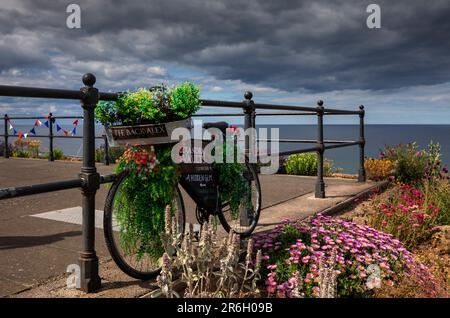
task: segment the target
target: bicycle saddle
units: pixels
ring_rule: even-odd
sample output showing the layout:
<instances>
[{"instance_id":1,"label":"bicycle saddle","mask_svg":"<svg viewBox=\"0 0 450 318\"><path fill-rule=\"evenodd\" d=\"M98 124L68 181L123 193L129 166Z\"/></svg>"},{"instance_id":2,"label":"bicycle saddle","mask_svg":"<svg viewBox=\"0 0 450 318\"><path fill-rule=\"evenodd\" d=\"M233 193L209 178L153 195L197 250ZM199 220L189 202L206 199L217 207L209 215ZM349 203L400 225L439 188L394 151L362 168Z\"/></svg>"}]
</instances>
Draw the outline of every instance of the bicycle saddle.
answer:
<instances>
[{"instance_id":1,"label":"bicycle saddle","mask_svg":"<svg viewBox=\"0 0 450 318\"><path fill-rule=\"evenodd\" d=\"M225 134L226 133L226 129L230 126L229 125L227 122L221 121L222 122L205 123L203 126L203 128L207 129L210 128L216 128L220 130Z\"/></svg>"}]
</instances>

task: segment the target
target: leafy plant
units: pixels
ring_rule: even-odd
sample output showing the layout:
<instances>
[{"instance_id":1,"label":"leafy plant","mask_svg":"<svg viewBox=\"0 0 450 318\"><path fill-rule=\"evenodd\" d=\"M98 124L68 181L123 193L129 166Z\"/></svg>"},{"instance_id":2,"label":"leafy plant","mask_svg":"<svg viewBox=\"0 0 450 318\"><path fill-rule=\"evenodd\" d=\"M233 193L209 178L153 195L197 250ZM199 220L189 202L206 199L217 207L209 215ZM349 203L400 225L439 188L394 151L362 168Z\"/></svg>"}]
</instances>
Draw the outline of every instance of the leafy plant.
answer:
<instances>
[{"instance_id":1,"label":"leafy plant","mask_svg":"<svg viewBox=\"0 0 450 318\"><path fill-rule=\"evenodd\" d=\"M116 162L123 154L125 150L123 147L110 147L109 150L109 156L110 162ZM104 145L101 145L100 147L95 150L95 161L98 162L102 162L104 161L105 151Z\"/></svg>"},{"instance_id":2,"label":"leafy plant","mask_svg":"<svg viewBox=\"0 0 450 318\"><path fill-rule=\"evenodd\" d=\"M424 175L427 158L427 153L423 150L419 150L416 142L405 144L401 144L393 147L389 146L386 146L384 151L381 152L381 159L386 159L395 163L395 174L398 181L405 183L409 183L416 182L422 179Z\"/></svg>"},{"instance_id":3,"label":"leafy plant","mask_svg":"<svg viewBox=\"0 0 450 318\"><path fill-rule=\"evenodd\" d=\"M234 143L234 155L233 162L227 162L227 147L230 143L225 143L225 146L219 145L216 146L216 151L221 152L223 156L223 163L215 162L213 164L214 169L217 173L218 177L219 190L222 202L227 202L229 205L232 218L235 219L239 216L240 207L251 208L252 206L249 181L245 178L246 164L238 162L238 159L240 148Z\"/></svg>"},{"instance_id":4,"label":"leafy plant","mask_svg":"<svg viewBox=\"0 0 450 318\"><path fill-rule=\"evenodd\" d=\"M290 155L284 164L285 170L287 174L298 175L313 176L317 175L318 164L317 157L316 153L304 153L298 154ZM324 176L330 175L333 171L333 162L330 160L325 160L324 165Z\"/></svg>"},{"instance_id":5,"label":"leafy plant","mask_svg":"<svg viewBox=\"0 0 450 318\"><path fill-rule=\"evenodd\" d=\"M364 165L366 173L367 178L371 180L380 181L378 180L383 180L395 174L395 167L392 161L388 159L374 159L370 158L365 160Z\"/></svg>"},{"instance_id":6,"label":"leafy plant","mask_svg":"<svg viewBox=\"0 0 450 318\"><path fill-rule=\"evenodd\" d=\"M57 148L53 150L53 158L56 160L61 160L65 158L64 154L62 150L62 149ZM48 159L50 154L50 152L47 152L44 156L45 159Z\"/></svg>"},{"instance_id":7,"label":"leafy plant","mask_svg":"<svg viewBox=\"0 0 450 318\"><path fill-rule=\"evenodd\" d=\"M21 150L15 149L14 151L13 149L12 155L11 153L12 157L26 158L30 158L30 152L27 150Z\"/></svg>"},{"instance_id":8,"label":"leafy plant","mask_svg":"<svg viewBox=\"0 0 450 318\"><path fill-rule=\"evenodd\" d=\"M173 120L179 120L187 118L197 111L200 106L200 91L199 87L190 82L185 82L170 89L163 85L150 88L151 89L141 88L134 92L129 92L121 93L116 102L99 102L95 111L97 121L105 125L114 125L119 124L130 125L134 125L150 123L155 124Z\"/></svg>"},{"instance_id":9,"label":"leafy plant","mask_svg":"<svg viewBox=\"0 0 450 318\"><path fill-rule=\"evenodd\" d=\"M436 207L422 191L408 184L394 187L388 197L380 202L376 199L373 203L373 211L369 215L369 221L370 225L385 232L390 233L402 241L408 247L412 247L423 241L431 236L431 229L437 222L438 216L441 212L440 208Z\"/></svg>"},{"instance_id":10,"label":"leafy plant","mask_svg":"<svg viewBox=\"0 0 450 318\"><path fill-rule=\"evenodd\" d=\"M166 206L172 204L175 192L177 180L176 169L171 159L171 150L167 147L158 148L158 152L151 146L147 147L133 146L126 150L116 166L116 174L126 171L127 176L116 198L115 205L122 207L115 212L120 231L120 243L125 252L137 251L138 258L147 253L152 259L157 259L163 254L163 248L160 238L160 234L164 229L164 210Z\"/></svg>"},{"instance_id":11,"label":"leafy plant","mask_svg":"<svg viewBox=\"0 0 450 318\"><path fill-rule=\"evenodd\" d=\"M241 250L238 236L231 231L227 238L219 239L211 219L202 226L198 245L194 243L193 226L189 225L189 231L186 235L182 236L172 229L178 228L176 218L171 217L169 207L165 211L166 227L161 236L166 251L163 257L163 264L161 273L157 280L160 289L153 293L153 297L163 295L168 298L181 296L174 289L174 278L181 274L180 280L186 285L183 297L207 298L216 297L254 297L259 295L258 283L260 278L261 251L256 252L256 257L253 253L253 239L248 240L244 263L240 261Z\"/></svg>"}]
</instances>

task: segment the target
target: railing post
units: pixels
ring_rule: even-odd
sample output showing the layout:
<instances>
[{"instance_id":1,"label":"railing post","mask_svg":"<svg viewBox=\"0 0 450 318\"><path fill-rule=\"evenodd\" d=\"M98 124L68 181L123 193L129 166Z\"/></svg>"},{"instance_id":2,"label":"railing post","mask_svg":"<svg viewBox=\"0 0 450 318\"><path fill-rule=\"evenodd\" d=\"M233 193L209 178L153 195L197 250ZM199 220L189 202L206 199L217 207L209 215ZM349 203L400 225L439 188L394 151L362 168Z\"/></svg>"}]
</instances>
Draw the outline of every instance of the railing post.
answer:
<instances>
[{"instance_id":1,"label":"railing post","mask_svg":"<svg viewBox=\"0 0 450 318\"><path fill-rule=\"evenodd\" d=\"M55 120L53 117L52 113L50 112L48 117L49 129L49 156L48 160L50 161L54 161L54 156L53 141L54 137L53 130L53 124Z\"/></svg>"},{"instance_id":2,"label":"railing post","mask_svg":"<svg viewBox=\"0 0 450 318\"><path fill-rule=\"evenodd\" d=\"M323 173L324 169L323 170L324 160L324 153L325 147L324 149L323 126L323 116L324 112L323 101L319 100L317 103L318 107L317 108L317 123L318 127L317 142L317 180L315 190L315 198L325 198L325 185L323 177Z\"/></svg>"},{"instance_id":3,"label":"railing post","mask_svg":"<svg viewBox=\"0 0 450 318\"><path fill-rule=\"evenodd\" d=\"M9 133L8 129L8 125L9 119L7 114L5 114L4 117L4 158L9 158L9 152L8 137Z\"/></svg>"},{"instance_id":4,"label":"railing post","mask_svg":"<svg viewBox=\"0 0 450 318\"><path fill-rule=\"evenodd\" d=\"M366 176L364 164L365 162L365 143L364 122L364 118L365 114L364 107L362 104L361 106L359 106L360 111L359 115L360 119L360 131L359 144L360 154L358 180L360 182L365 182L366 180Z\"/></svg>"},{"instance_id":5,"label":"railing post","mask_svg":"<svg viewBox=\"0 0 450 318\"><path fill-rule=\"evenodd\" d=\"M251 152L255 149L254 145L255 141L255 137L253 133L253 128L255 128L255 108L254 103L252 99L253 95L251 91L247 91L244 95L244 99L243 103L245 104L244 109L244 138L245 136L244 144L245 162L252 164L254 163L248 160L253 157ZM244 226L248 226L252 223L248 213L240 213L240 225ZM249 133L248 129L251 129ZM249 183L251 182L249 179Z\"/></svg>"},{"instance_id":6,"label":"railing post","mask_svg":"<svg viewBox=\"0 0 450 318\"><path fill-rule=\"evenodd\" d=\"M81 170L80 177L82 181L82 221L83 249L80 253L79 258L79 262L81 269L80 289L85 292L92 292L98 290L102 284L98 272L98 259L95 249L95 195L100 186L100 175L97 173L95 165L95 133L94 110L99 98L99 94L97 89L93 87L96 81L95 75L88 73L82 77L83 82L86 86L80 89L84 93L84 97L81 101L84 115L83 124L83 164Z\"/></svg>"},{"instance_id":7,"label":"railing post","mask_svg":"<svg viewBox=\"0 0 450 318\"><path fill-rule=\"evenodd\" d=\"M104 163L105 165L109 165L110 164L109 151L109 147L108 140L106 135L103 135L104 145L104 152L105 150L104 157Z\"/></svg>"}]
</instances>

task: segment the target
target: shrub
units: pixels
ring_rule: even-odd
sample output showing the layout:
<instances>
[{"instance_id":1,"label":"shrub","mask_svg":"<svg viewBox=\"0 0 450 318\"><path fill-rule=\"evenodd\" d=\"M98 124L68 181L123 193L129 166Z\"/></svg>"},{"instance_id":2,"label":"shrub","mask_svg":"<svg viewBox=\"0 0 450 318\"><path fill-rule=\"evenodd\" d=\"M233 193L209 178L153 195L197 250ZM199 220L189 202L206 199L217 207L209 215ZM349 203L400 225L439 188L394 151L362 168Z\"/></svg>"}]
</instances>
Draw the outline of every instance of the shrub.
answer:
<instances>
[{"instance_id":1,"label":"shrub","mask_svg":"<svg viewBox=\"0 0 450 318\"><path fill-rule=\"evenodd\" d=\"M417 281L419 286L431 284L438 285L434 277L424 265L414 260L413 256L398 240L387 234L368 226L358 225L354 223L320 215L306 221L292 223L288 222L278 226L269 233L255 234L255 249L262 248L263 254L263 275L267 277L266 284L266 292L269 297L321 297L339 296L343 297L372 296L374 287L379 284L396 284L403 277L409 276ZM370 265L377 265L379 269L379 275L373 276L374 270Z\"/></svg>"},{"instance_id":2,"label":"shrub","mask_svg":"<svg viewBox=\"0 0 450 318\"><path fill-rule=\"evenodd\" d=\"M430 182L426 179L423 184L423 190L427 198L427 202L432 202L439 210L439 212L436 219L436 223L440 225L450 225L450 184L447 176L437 180Z\"/></svg>"},{"instance_id":3,"label":"shrub","mask_svg":"<svg viewBox=\"0 0 450 318\"><path fill-rule=\"evenodd\" d=\"M401 182L407 183L416 182L422 179L424 175L427 156L426 152L423 150L419 150L415 142L411 143L398 145L394 147L386 146L385 150L381 154L381 158L389 160L395 163L396 173L396 179Z\"/></svg>"},{"instance_id":4,"label":"shrub","mask_svg":"<svg viewBox=\"0 0 450 318\"><path fill-rule=\"evenodd\" d=\"M417 188L407 184L392 188L390 195L387 198L373 203L374 211L369 214L369 221L370 225L385 232L390 233L402 241L408 247L414 246L430 237L431 233L431 229L437 222L441 209L431 203L425 194Z\"/></svg>"},{"instance_id":5,"label":"shrub","mask_svg":"<svg viewBox=\"0 0 450 318\"><path fill-rule=\"evenodd\" d=\"M368 179L376 181L383 180L395 174L395 169L394 165L392 161L388 159L374 159L370 158L365 161L364 165L366 173Z\"/></svg>"},{"instance_id":6,"label":"shrub","mask_svg":"<svg viewBox=\"0 0 450 318\"><path fill-rule=\"evenodd\" d=\"M109 156L110 162L116 162L123 154L125 150L123 147L113 147L109 148ZM98 162L102 162L104 161L104 157L105 151L104 145L101 145L100 147L95 150L95 161Z\"/></svg>"},{"instance_id":7,"label":"shrub","mask_svg":"<svg viewBox=\"0 0 450 318\"><path fill-rule=\"evenodd\" d=\"M317 169L318 164L317 159L317 155L314 153L305 153L301 154L295 154L289 156L284 164L284 167L287 174L298 175L313 176L317 175ZM324 175L326 176L330 175L333 171L333 162L330 160L325 160L324 165Z\"/></svg>"},{"instance_id":8,"label":"shrub","mask_svg":"<svg viewBox=\"0 0 450 318\"><path fill-rule=\"evenodd\" d=\"M61 160L65 158L63 151L61 149L55 148L57 149L53 149L53 156L54 160ZM44 156L45 159L48 159L50 154L50 152L47 152Z\"/></svg>"},{"instance_id":9,"label":"shrub","mask_svg":"<svg viewBox=\"0 0 450 318\"><path fill-rule=\"evenodd\" d=\"M14 157L26 158L30 158L30 152L26 150L21 150L15 149L14 151L13 149L11 156Z\"/></svg>"}]
</instances>

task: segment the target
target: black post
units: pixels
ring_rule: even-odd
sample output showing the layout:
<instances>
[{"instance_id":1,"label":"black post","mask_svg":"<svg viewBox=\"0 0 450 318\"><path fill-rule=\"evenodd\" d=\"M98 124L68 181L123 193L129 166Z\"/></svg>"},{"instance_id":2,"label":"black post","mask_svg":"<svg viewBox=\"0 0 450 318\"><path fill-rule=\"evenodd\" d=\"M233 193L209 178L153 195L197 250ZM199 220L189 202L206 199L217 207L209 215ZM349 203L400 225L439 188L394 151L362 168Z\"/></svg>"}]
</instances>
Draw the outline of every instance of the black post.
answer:
<instances>
[{"instance_id":1,"label":"black post","mask_svg":"<svg viewBox=\"0 0 450 318\"><path fill-rule=\"evenodd\" d=\"M9 158L9 153L8 136L8 125L9 119L7 114L5 114L4 117L4 158Z\"/></svg>"},{"instance_id":2,"label":"black post","mask_svg":"<svg viewBox=\"0 0 450 318\"><path fill-rule=\"evenodd\" d=\"M360 164L358 176L358 181L361 182L365 182L366 180L366 176L364 164L365 162L365 144L364 123L364 118L365 114L364 107L362 104L360 107L359 105L360 113L359 115L360 119L360 135L359 139L360 159Z\"/></svg>"},{"instance_id":3,"label":"black post","mask_svg":"<svg viewBox=\"0 0 450 318\"><path fill-rule=\"evenodd\" d=\"M53 132L53 124L55 120L53 117L52 113L50 112L48 117L49 131L49 156L48 160L50 161L54 161L54 157L53 142L54 137Z\"/></svg>"},{"instance_id":4,"label":"black post","mask_svg":"<svg viewBox=\"0 0 450 318\"><path fill-rule=\"evenodd\" d=\"M106 135L103 135L104 145L104 152L105 150L104 157L104 163L105 165L109 165L110 164L109 151L109 147L108 140Z\"/></svg>"},{"instance_id":5,"label":"black post","mask_svg":"<svg viewBox=\"0 0 450 318\"><path fill-rule=\"evenodd\" d=\"M325 198L325 185L323 177L324 153L325 147L324 149L323 126L323 116L324 112L323 101L319 100L317 103L318 107L317 108L317 117L318 121L317 123L318 127L317 144L317 179L315 191L315 198Z\"/></svg>"},{"instance_id":6,"label":"black post","mask_svg":"<svg viewBox=\"0 0 450 318\"><path fill-rule=\"evenodd\" d=\"M95 133L94 110L99 99L99 94L97 89L93 87L96 81L95 75L88 73L82 77L83 82L86 86L80 89L85 94L81 102L84 114L83 119L83 164L81 170L80 177L82 181L82 219L83 249L80 253L79 257L79 261L81 269L81 284L80 289L88 293L98 290L102 284L98 272L98 259L95 249L95 195L100 186L100 175L97 173L95 165Z\"/></svg>"},{"instance_id":7,"label":"black post","mask_svg":"<svg viewBox=\"0 0 450 318\"><path fill-rule=\"evenodd\" d=\"M255 128L255 108L254 103L252 99L253 95L251 91L247 91L244 95L245 100L242 102L245 104L244 109L244 127L245 139L244 143L245 163L249 162L249 158L253 158L252 153L254 149L255 137L252 130L248 136L248 129ZM246 211L240 214L240 225L245 226L250 226L251 222L248 212L250 211ZM250 164L254 164L251 161ZM249 183L251 182L249 179Z\"/></svg>"}]
</instances>

